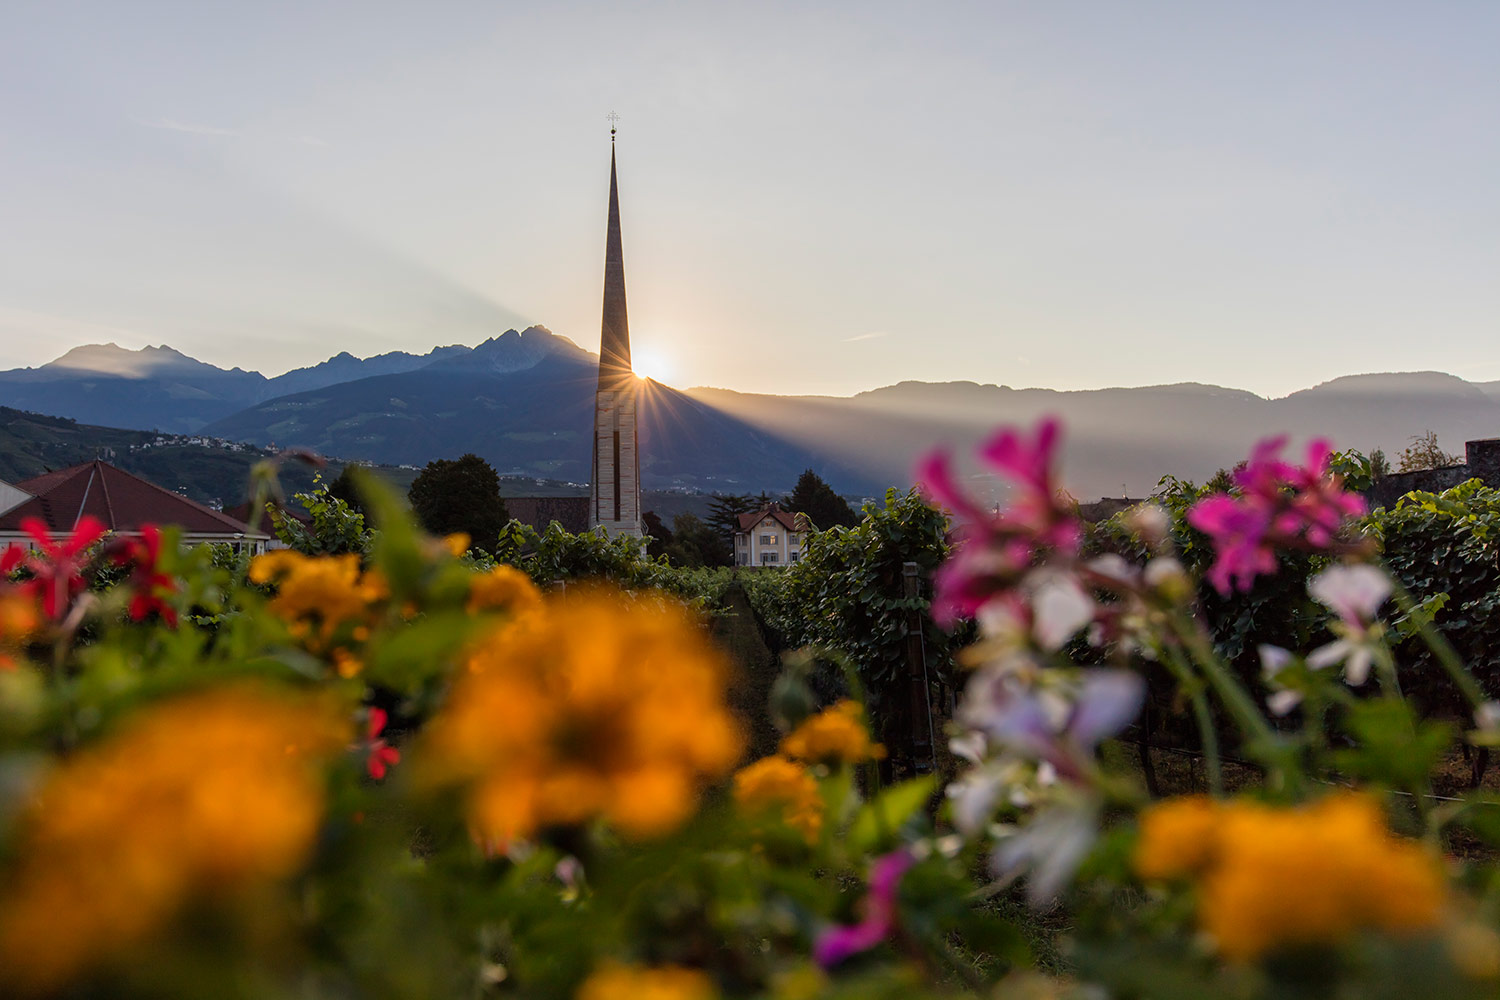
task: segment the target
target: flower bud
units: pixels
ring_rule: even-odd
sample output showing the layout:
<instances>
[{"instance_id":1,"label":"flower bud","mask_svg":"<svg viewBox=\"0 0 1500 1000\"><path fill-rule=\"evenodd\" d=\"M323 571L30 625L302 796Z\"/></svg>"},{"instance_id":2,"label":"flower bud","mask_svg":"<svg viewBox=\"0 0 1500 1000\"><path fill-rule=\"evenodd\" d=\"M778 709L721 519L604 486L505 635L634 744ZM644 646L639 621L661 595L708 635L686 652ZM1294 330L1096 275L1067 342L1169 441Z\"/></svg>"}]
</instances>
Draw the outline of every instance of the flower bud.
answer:
<instances>
[{"instance_id":1,"label":"flower bud","mask_svg":"<svg viewBox=\"0 0 1500 1000\"><path fill-rule=\"evenodd\" d=\"M1140 537L1143 542L1153 548L1162 544L1167 538L1171 529L1171 516L1160 504L1144 503L1131 508L1124 516L1124 524L1133 533Z\"/></svg>"}]
</instances>

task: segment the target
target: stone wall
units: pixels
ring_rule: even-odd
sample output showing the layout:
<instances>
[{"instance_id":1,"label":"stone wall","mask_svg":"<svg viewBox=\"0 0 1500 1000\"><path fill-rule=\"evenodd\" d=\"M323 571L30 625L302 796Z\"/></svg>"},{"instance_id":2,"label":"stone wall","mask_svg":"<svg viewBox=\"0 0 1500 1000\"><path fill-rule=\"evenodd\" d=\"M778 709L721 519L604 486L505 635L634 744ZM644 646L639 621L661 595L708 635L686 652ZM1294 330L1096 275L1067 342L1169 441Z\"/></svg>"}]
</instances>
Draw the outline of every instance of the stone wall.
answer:
<instances>
[{"instance_id":1,"label":"stone wall","mask_svg":"<svg viewBox=\"0 0 1500 1000\"><path fill-rule=\"evenodd\" d=\"M1437 492L1451 488L1475 477L1491 487L1500 487L1500 438L1469 441L1465 445L1465 463L1436 469L1390 474L1378 480L1365 495L1371 508L1390 507L1406 493L1414 491Z\"/></svg>"}]
</instances>

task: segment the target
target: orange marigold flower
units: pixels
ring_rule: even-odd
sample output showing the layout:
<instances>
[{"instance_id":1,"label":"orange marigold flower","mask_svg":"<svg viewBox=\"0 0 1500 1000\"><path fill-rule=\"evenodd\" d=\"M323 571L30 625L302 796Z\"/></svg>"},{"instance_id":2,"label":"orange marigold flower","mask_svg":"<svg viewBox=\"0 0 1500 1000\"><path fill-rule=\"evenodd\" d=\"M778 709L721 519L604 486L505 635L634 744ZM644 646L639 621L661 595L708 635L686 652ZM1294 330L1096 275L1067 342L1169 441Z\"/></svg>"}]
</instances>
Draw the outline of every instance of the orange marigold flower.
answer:
<instances>
[{"instance_id":1,"label":"orange marigold flower","mask_svg":"<svg viewBox=\"0 0 1500 1000\"><path fill-rule=\"evenodd\" d=\"M373 606L388 598L389 593L385 578L377 571L362 572L358 555L309 557L293 550L278 550L256 556L249 567L249 579L256 584L276 583L278 590L268 606L274 614L289 624L294 634L315 646L331 642L339 628L349 623L358 623L370 616Z\"/></svg>"},{"instance_id":2,"label":"orange marigold flower","mask_svg":"<svg viewBox=\"0 0 1500 1000\"><path fill-rule=\"evenodd\" d=\"M593 972L577 991L576 1000L715 1000L719 995L711 979L701 971L671 965L648 967L610 963Z\"/></svg>"},{"instance_id":3,"label":"orange marigold flower","mask_svg":"<svg viewBox=\"0 0 1500 1000\"><path fill-rule=\"evenodd\" d=\"M471 546L471 538L469 534L461 532L447 534L442 540L443 548L454 558L460 558L468 552Z\"/></svg>"},{"instance_id":4,"label":"orange marigold flower","mask_svg":"<svg viewBox=\"0 0 1500 1000\"><path fill-rule=\"evenodd\" d=\"M817 840L823 825L823 800L816 780L803 765L778 755L774 755L758 761L742 769L735 774L733 792L736 803L742 811L751 815L775 813L788 825L801 832L810 843Z\"/></svg>"},{"instance_id":5,"label":"orange marigold flower","mask_svg":"<svg viewBox=\"0 0 1500 1000\"><path fill-rule=\"evenodd\" d=\"M885 750L881 745L871 742L864 722L861 706L854 701L845 699L804 722L782 741L781 752L789 757L810 762L839 762L852 764L885 757Z\"/></svg>"},{"instance_id":6,"label":"orange marigold flower","mask_svg":"<svg viewBox=\"0 0 1500 1000\"><path fill-rule=\"evenodd\" d=\"M1278 809L1250 802L1228 802L1213 808L1168 802L1148 810L1142 821L1142 843L1137 849L1135 865L1144 878L1194 873L1199 880L1199 921L1228 958L1247 961L1286 945L1332 944L1363 928L1404 934L1431 928L1440 921L1447 899L1446 881L1436 859L1419 843L1393 836L1386 827L1379 804L1367 795L1351 793L1334 795L1301 809ZM1175 846L1183 849L1188 861L1173 866L1165 857Z\"/></svg>"},{"instance_id":7,"label":"orange marigold flower","mask_svg":"<svg viewBox=\"0 0 1500 1000\"><path fill-rule=\"evenodd\" d=\"M1220 819L1221 812L1219 804L1208 796L1175 797L1155 805L1142 815L1140 836L1136 845L1134 860L1135 869L1142 878L1153 880L1178 878L1201 871L1211 859L1215 844L1216 825Z\"/></svg>"},{"instance_id":8,"label":"orange marigold flower","mask_svg":"<svg viewBox=\"0 0 1500 1000\"><path fill-rule=\"evenodd\" d=\"M527 574L511 565L499 564L487 572L473 575L467 607L470 612L494 611L506 611L513 615L523 615L541 606L543 596Z\"/></svg>"},{"instance_id":9,"label":"orange marigold flower","mask_svg":"<svg viewBox=\"0 0 1500 1000\"><path fill-rule=\"evenodd\" d=\"M49 992L103 960L124 954L162 928L192 898L221 896L291 875L312 850L325 796L319 762L349 743L349 726L342 714L322 703L279 696L261 688L237 686L177 698L141 712L100 743L60 765L43 784L21 822L14 871L0 909L0 962L9 984L38 992Z\"/></svg>"},{"instance_id":10,"label":"orange marigold flower","mask_svg":"<svg viewBox=\"0 0 1500 1000\"><path fill-rule=\"evenodd\" d=\"M536 612L503 626L476 649L442 709L430 722L415 766L427 785L467 784L470 818L477 835L489 844L528 836L548 826L577 824L601 815L630 835L652 835L669 830L684 821L696 806L700 781L727 773L741 754L742 736L723 699L728 664L684 608L667 600L627 603L617 591L600 590L544 603Z\"/></svg>"},{"instance_id":11,"label":"orange marigold flower","mask_svg":"<svg viewBox=\"0 0 1500 1000\"><path fill-rule=\"evenodd\" d=\"M36 597L22 588L0 588L0 669L11 669L16 665L12 652L30 640L42 626L41 612Z\"/></svg>"}]
</instances>

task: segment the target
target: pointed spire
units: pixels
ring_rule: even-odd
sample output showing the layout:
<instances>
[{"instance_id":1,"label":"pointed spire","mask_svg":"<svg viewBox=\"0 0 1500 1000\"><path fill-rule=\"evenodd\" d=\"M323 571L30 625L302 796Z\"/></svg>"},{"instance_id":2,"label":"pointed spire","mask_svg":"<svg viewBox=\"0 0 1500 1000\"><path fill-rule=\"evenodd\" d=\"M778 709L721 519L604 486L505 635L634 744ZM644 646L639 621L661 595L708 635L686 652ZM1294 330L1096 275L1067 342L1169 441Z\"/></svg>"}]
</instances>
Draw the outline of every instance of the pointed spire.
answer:
<instances>
[{"instance_id":1,"label":"pointed spire","mask_svg":"<svg viewBox=\"0 0 1500 1000\"><path fill-rule=\"evenodd\" d=\"M617 174L612 136L611 166L600 357L600 387L605 387L624 377L632 376L621 231L619 212Z\"/></svg>"}]
</instances>

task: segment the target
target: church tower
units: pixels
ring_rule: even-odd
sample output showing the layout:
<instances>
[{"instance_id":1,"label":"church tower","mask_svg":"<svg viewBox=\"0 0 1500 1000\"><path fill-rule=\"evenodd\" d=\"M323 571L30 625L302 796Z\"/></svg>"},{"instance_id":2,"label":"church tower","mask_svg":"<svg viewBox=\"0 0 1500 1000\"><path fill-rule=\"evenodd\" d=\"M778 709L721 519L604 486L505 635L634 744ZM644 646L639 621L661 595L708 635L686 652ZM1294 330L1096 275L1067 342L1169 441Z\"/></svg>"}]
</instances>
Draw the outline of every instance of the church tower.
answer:
<instances>
[{"instance_id":1,"label":"church tower","mask_svg":"<svg viewBox=\"0 0 1500 1000\"><path fill-rule=\"evenodd\" d=\"M611 128L611 170L607 230L599 372L595 407L590 526L604 526L610 537L624 534L638 537L642 535L637 438L637 385L631 362L614 147L615 130Z\"/></svg>"}]
</instances>

